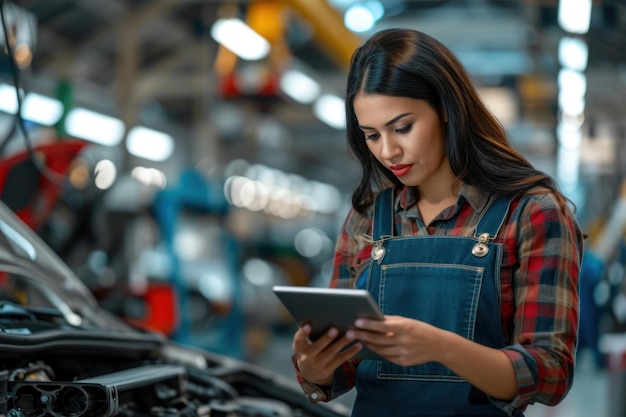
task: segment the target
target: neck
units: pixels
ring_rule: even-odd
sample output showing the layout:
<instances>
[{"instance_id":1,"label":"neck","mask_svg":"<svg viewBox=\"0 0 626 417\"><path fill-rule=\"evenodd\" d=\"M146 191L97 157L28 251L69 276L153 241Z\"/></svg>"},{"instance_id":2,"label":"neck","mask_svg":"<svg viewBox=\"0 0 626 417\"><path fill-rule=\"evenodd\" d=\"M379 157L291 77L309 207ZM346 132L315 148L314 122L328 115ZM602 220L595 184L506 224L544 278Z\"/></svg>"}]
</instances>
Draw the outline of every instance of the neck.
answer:
<instances>
[{"instance_id":1,"label":"neck","mask_svg":"<svg viewBox=\"0 0 626 417\"><path fill-rule=\"evenodd\" d=\"M461 184L460 182L449 168L442 172L434 179L417 187L419 192L420 200L429 205L438 205L455 201L459 193Z\"/></svg>"}]
</instances>

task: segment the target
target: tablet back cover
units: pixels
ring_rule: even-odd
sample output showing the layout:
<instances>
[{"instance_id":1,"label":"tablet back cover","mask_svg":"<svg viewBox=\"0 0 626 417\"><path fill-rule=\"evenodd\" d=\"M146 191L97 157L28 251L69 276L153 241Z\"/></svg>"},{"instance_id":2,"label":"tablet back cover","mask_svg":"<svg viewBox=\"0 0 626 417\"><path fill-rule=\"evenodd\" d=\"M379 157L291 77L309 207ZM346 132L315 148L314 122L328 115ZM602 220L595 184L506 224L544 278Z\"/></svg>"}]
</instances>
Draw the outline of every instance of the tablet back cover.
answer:
<instances>
[{"instance_id":1,"label":"tablet back cover","mask_svg":"<svg viewBox=\"0 0 626 417\"><path fill-rule=\"evenodd\" d=\"M352 327L356 318L383 319L384 317L368 290L356 289L343 289L291 286L276 286L272 288L276 295L285 306L299 325L309 323L312 327L311 340L315 340L332 326L337 327L341 334ZM377 355L364 346L355 357L366 359L381 359Z\"/></svg>"}]
</instances>

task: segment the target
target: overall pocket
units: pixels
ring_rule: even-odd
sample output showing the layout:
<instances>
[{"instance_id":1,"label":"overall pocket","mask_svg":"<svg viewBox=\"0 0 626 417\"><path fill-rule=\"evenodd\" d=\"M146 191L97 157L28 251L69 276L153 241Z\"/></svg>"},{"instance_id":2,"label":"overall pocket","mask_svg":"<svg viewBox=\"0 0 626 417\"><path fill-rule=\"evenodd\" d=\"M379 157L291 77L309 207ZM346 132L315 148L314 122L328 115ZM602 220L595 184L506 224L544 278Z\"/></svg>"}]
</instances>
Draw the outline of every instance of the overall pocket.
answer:
<instances>
[{"instance_id":1,"label":"overall pocket","mask_svg":"<svg viewBox=\"0 0 626 417\"><path fill-rule=\"evenodd\" d=\"M484 272L483 267L452 264L398 263L399 264L382 265L379 292L379 303L384 315L398 315L423 321L439 328L454 332L470 340L474 340L476 319ZM436 381L460 382L464 381L442 365L433 362L409 367L402 367L387 361L378 361L377 376L382 379Z\"/></svg>"}]
</instances>

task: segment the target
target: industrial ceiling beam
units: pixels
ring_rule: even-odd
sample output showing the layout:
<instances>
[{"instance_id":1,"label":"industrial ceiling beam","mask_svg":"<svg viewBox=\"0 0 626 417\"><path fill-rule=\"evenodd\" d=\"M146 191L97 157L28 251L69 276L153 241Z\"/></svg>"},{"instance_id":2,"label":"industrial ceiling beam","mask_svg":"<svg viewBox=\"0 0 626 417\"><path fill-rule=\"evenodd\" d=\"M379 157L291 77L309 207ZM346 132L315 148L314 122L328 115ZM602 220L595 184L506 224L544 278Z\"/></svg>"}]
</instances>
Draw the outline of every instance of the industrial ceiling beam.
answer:
<instances>
[{"instance_id":1,"label":"industrial ceiling beam","mask_svg":"<svg viewBox=\"0 0 626 417\"><path fill-rule=\"evenodd\" d=\"M324 0L282 0L299 14L310 23L314 31L313 36L315 40L341 68L347 69L353 52L363 42L358 36L344 25L342 15Z\"/></svg>"}]
</instances>

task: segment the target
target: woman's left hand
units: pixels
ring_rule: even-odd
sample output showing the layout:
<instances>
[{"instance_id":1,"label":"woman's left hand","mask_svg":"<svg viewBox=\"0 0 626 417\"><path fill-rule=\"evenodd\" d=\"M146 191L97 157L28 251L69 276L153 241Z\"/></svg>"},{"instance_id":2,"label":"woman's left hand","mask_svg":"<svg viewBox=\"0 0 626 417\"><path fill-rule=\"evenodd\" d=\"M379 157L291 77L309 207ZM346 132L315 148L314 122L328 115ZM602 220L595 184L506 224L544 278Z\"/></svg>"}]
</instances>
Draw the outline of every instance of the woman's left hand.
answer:
<instances>
[{"instance_id":1,"label":"woman's left hand","mask_svg":"<svg viewBox=\"0 0 626 417\"><path fill-rule=\"evenodd\" d=\"M440 361L442 341L448 332L424 322L400 316L393 316L387 315L384 320L356 319L355 328L351 330L354 337L365 343L370 349L386 359L401 366L411 366L433 361Z\"/></svg>"}]
</instances>

